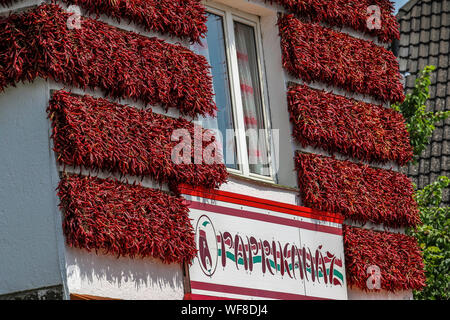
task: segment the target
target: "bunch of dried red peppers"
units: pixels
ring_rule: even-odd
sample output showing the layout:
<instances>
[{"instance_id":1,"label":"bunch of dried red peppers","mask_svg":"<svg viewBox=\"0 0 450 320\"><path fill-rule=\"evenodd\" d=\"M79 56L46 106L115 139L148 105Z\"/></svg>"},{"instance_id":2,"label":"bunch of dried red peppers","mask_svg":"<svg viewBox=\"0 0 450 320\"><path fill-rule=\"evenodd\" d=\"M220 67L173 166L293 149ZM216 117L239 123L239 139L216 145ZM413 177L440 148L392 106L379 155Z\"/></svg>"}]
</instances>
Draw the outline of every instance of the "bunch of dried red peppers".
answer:
<instances>
[{"instance_id":1,"label":"bunch of dried red peppers","mask_svg":"<svg viewBox=\"0 0 450 320\"><path fill-rule=\"evenodd\" d=\"M281 38L283 66L291 75L307 82L317 81L341 88L347 91L372 96L378 100L396 102L404 100L404 95L398 61L392 52L372 42L356 38L344 33L338 32L315 23L305 23L291 15L281 15L278 21Z\"/></svg>"},{"instance_id":2,"label":"bunch of dried red peppers","mask_svg":"<svg viewBox=\"0 0 450 320\"><path fill-rule=\"evenodd\" d=\"M368 271L370 267L374 266L379 267L381 279L381 287L388 291L394 292L403 290L420 289L425 286L424 266L420 249L419 249L416 238L402 234L370 230L343 225L346 272L347 274L347 285L354 286L366 290L369 288L367 281L375 280Z\"/></svg>"},{"instance_id":3,"label":"bunch of dried red peppers","mask_svg":"<svg viewBox=\"0 0 450 320\"><path fill-rule=\"evenodd\" d=\"M348 27L361 32L377 37L380 42L391 42L392 40L400 38L399 25L394 14L394 7L391 1L387 0L265 0L267 1L277 3L284 7L289 12L296 14L297 16L306 18L313 22L323 22L330 26L343 27ZM374 14L379 14L378 18L380 21L379 28L373 26L369 29L371 19ZM368 9L372 6L377 6L379 12Z\"/></svg>"},{"instance_id":4,"label":"bunch of dried red peppers","mask_svg":"<svg viewBox=\"0 0 450 320\"><path fill-rule=\"evenodd\" d=\"M49 78L67 85L83 88L99 89L112 98L126 98L152 105L161 105L167 109L174 108L187 115L215 115L216 107L213 99L212 82L206 58L193 52L179 44L175 45L156 38L149 38L133 32L124 31L91 18L81 18L81 28L68 29L67 24L70 15L55 4L43 4L35 9L0 19L0 91L21 81L33 81L36 77Z\"/></svg>"},{"instance_id":5,"label":"bunch of dried red peppers","mask_svg":"<svg viewBox=\"0 0 450 320\"><path fill-rule=\"evenodd\" d=\"M330 157L313 154L297 152L296 157L296 168L298 172L298 178L300 191L305 204L319 210L340 213L347 219L360 222L370 222L396 228L407 226L415 226L420 222L417 205L413 198L414 191L411 182L407 176L397 171L374 168L364 164L359 164L348 161L338 160Z\"/></svg>"},{"instance_id":6,"label":"bunch of dried red peppers","mask_svg":"<svg viewBox=\"0 0 450 320\"><path fill-rule=\"evenodd\" d=\"M188 39L192 42L197 42L207 33L205 9L200 0L96 0L61 0L69 5L77 5L89 13L99 16L103 14L108 16L118 21L124 20L132 22L144 28L149 31L157 32L163 34L168 34L183 39Z\"/></svg>"},{"instance_id":7,"label":"bunch of dried red peppers","mask_svg":"<svg viewBox=\"0 0 450 320\"><path fill-rule=\"evenodd\" d=\"M310 146L321 148L332 154L336 152L351 157L369 162L375 162L384 163L392 161L404 166L412 159L413 153L403 116L397 112L379 105L370 104L321 90L313 89L305 85L292 85L288 92L288 106L290 114L290 119L293 125L293 136L303 147Z\"/></svg>"},{"instance_id":8,"label":"bunch of dried red peppers","mask_svg":"<svg viewBox=\"0 0 450 320\"><path fill-rule=\"evenodd\" d=\"M176 119L152 112L151 109L143 110L110 102L100 98L96 99L87 95L81 97L72 95L65 91L57 91L53 95L49 105L48 112L51 119L53 128L52 137L54 141L54 150L60 163L64 165L82 167L93 169L100 169L106 172L151 178L162 183L166 182L175 190L177 185L183 183L211 188L216 188L226 181L228 175L225 165L220 163L207 164L204 161L195 165L194 150L195 133L193 124L183 119ZM183 139L172 139L172 133L179 128L190 134L188 138L191 151L190 159L191 163L184 163L176 164L172 159L172 152L177 144L183 143ZM213 141L200 141L202 150L206 149ZM206 135L206 130L199 129L201 134Z\"/></svg>"},{"instance_id":9,"label":"bunch of dried red peppers","mask_svg":"<svg viewBox=\"0 0 450 320\"><path fill-rule=\"evenodd\" d=\"M165 263L176 263L189 262L195 257L196 249L193 230L188 214L188 209L181 198L171 196L161 191L147 188L137 185L126 184L112 179L103 179L73 175L65 175L60 181L58 192L61 201L60 206L64 216L63 229L68 245L86 250L113 254L118 256L143 257L152 257L161 259Z\"/></svg>"}]
</instances>

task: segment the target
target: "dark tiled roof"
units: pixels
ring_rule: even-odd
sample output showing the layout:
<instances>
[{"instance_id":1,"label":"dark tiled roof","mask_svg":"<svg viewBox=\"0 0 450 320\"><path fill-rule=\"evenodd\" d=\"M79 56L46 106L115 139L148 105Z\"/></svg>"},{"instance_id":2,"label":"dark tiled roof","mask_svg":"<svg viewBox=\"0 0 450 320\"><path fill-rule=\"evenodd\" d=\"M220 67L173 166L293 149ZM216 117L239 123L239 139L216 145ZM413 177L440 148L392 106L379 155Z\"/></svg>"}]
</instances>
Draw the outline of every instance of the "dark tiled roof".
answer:
<instances>
[{"instance_id":1,"label":"dark tiled roof","mask_svg":"<svg viewBox=\"0 0 450 320\"><path fill-rule=\"evenodd\" d=\"M433 111L450 110L450 73L449 64L450 30L450 0L437 1L433 0L411 0L401 8L397 16L401 30L401 38L399 42L398 53L400 60L400 69L403 74L408 73L405 83L407 93L413 88L417 73L427 65L435 65L437 68L432 77L432 84L430 88L431 97L427 104L428 109ZM417 165L412 165L404 169L420 189L442 175L450 176L450 119L438 123L432 137L430 145L423 153ZM444 192L444 205L450 205L450 191L448 187Z\"/></svg>"}]
</instances>

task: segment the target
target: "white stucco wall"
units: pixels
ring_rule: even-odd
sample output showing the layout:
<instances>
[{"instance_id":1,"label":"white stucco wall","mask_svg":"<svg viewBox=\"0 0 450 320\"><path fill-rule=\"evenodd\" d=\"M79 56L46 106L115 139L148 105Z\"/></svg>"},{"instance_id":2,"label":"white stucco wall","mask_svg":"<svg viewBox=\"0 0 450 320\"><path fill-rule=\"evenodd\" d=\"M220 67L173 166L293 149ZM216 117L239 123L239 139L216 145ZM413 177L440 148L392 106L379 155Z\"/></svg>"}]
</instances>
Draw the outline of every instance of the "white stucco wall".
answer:
<instances>
[{"instance_id":1,"label":"white stucco wall","mask_svg":"<svg viewBox=\"0 0 450 320\"><path fill-rule=\"evenodd\" d=\"M16 88L9 88L0 94L0 254L0 294L3 294L63 284L63 278L61 274L61 256L58 250L58 242L61 224L56 209L56 195L57 175L53 153L50 150L49 127L46 110L49 98L47 85L42 79L30 84L18 84Z\"/></svg>"},{"instance_id":2,"label":"white stucco wall","mask_svg":"<svg viewBox=\"0 0 450 320\"><path fill-rule=\"evenodd\" d=\"M300 200L298 196L298 190L291 188L287 188L280 186L273 185L266 183L256 182L236 177L231 176L227 183L223 184L220 188L220 190L260 198L289 204L298 205Z\"/></svg>"},{"instance_id":3,"label":"white stucco wall","mask_svg":"<svg viewBox=\"0 0 450 320\"><path fill-rule=\"evenodd\" d=\"M70 293L83 294L117 299L136 300L181 300L184 296L183 273L181 264L163 264L160 260L149 258L136 258L122 257L118 258L115 256L92 252L75 248L66 247L66 262L68 286Z\"/></svg>"}]
</instances>

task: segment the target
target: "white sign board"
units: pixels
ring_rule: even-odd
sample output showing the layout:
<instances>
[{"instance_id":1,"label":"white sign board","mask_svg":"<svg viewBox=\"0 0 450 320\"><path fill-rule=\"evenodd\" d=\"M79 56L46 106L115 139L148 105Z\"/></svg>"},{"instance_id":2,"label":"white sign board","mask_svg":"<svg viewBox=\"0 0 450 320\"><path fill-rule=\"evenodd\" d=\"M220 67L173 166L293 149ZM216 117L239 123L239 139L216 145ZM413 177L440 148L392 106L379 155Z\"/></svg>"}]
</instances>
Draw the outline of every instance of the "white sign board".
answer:
<instances>
[{"instance_id":1,"label":"white sign board","mask_svg":"<svg viewBox=\"0 0 450 320\"><path fill-rule=\"evenodd\" d=\"M310 209L221 191L211 193L197 192L193 189L183 188L182 193L190 207L190 217L194 226L198 253L190 268L190 279L193 298L203 299L216 298L252 299L347 299L342 230L342 219L335 215L318 212Z\"/></svg>"}]
</instances>

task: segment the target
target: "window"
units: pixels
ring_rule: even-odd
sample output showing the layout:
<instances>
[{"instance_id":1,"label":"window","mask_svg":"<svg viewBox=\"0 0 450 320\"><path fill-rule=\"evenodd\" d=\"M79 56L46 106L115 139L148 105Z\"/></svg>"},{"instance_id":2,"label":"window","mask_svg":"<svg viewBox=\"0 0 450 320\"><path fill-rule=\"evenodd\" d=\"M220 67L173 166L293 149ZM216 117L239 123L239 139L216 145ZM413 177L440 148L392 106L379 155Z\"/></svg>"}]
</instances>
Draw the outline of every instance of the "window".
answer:
<instances>
[{"instance_id":1,"label":"window","mask_svg":"<svg viewBox=\"0 0 450 320\"><path fill-rule=\"evenodd\" d=\"M266 180L274 180L270 162L269 123L265 109L266 101L263 83L261 41L260 37L258 17L238 12L233 9L225 9L221 7L220 10L215 8L208 8L208 19L207 23L208 31L206 38L202 40L202 44L193 46L196 52L205 56L210 63L216 104L218 108L217 118L208 118L202 119L202 125L207 128L217 130L222 138L222 151L224 160L229 171L250 177Z\"/></svg>"}]
</instances>

